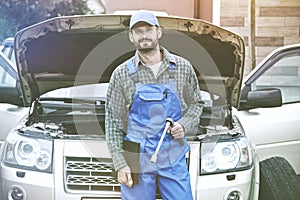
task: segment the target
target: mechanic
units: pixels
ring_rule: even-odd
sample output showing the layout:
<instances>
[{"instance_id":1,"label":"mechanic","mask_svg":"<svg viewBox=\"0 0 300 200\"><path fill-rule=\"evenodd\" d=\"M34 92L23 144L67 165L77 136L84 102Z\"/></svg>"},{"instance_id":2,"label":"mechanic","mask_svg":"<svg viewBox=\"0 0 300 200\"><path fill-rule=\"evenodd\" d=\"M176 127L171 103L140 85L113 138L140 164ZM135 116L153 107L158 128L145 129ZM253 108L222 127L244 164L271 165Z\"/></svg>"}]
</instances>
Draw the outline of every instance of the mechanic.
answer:
<instances>
[{"instance_id":1,"label":"mechanic","mask_svg":"<svg viewBox=\"0 0 300 200\"><path fill-rule=\"evenodd\" d=\"M159 40L162 36L162 30L154 13L142 10L132 15L129 26L129 38L136 48L135 55L115 69L111 77L107 93L106 110L106 138L121 187L121 193L122 199L135 200L145 199L154 200L157 186L163 199L176 200L193 199L190 184L190 176L187 168L185 156L189 149L185 133L198 125L202 111L203 105L195 71L189 61L169 52L159 44ZM139 144L138 169L138 180L135 184L132 178L133 168L124 155L123 145L127 140ZM167 117L175 121L163 139L160 150L157 155L157 161L154 163L149 160L155 151L164 131Z\"/></svg>"}]
</instances>

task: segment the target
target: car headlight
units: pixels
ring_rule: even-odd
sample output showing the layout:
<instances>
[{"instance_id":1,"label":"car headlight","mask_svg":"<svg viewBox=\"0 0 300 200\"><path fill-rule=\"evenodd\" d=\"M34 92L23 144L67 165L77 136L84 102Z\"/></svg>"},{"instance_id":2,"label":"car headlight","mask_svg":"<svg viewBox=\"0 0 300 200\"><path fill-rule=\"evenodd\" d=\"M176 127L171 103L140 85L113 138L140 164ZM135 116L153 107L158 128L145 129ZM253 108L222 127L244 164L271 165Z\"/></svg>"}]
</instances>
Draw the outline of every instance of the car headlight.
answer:
<instances>
[{"instance_id":1,"label":"car headlight","mask_svg":"<svg viewBox=\"0 0 300 200\"><path fill-rule=\"evenodd\" d=\"M37 171L52 172L52 154L53 144L52 140L48 140L39 138L33 138L22 136L16 133L10 133L6 139L5 147L4 152L4 158L3 162L7 165L13 167Z\"/></svg>"},{"instance_id":2,"label":"car headlight","mask_svg":"<svg viewBox=\"0 0 300 200\"><path fill-rule=\"evenodd\" d=\"M234 140L226 141L211 141L203 142L201 148L201 157L200 161L201 165L201 174L207 174L225 172L235 171L244 169L252 167L252 150L249 141L246 137L241 137Z\"/></svg>"}]
</instances>

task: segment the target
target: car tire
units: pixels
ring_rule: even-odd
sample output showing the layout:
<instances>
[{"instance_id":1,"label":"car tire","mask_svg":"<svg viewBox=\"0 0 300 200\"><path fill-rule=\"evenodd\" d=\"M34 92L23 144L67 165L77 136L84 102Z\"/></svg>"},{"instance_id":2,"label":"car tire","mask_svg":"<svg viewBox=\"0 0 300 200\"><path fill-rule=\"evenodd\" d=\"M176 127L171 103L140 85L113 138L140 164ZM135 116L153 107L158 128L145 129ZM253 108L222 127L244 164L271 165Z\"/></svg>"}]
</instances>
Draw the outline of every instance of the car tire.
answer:
<instances>
[{"instance_id":1,"label":"car tire","mask_svg":"<svg viewBox=\"0 0 300 200\"><path fill-rule=\"evenodd\" d=\"M260 162L260 185L259 200L300 200L300 180L292 167L287 160L281 157L273 157Z\"/></svg>"}]
</instances>

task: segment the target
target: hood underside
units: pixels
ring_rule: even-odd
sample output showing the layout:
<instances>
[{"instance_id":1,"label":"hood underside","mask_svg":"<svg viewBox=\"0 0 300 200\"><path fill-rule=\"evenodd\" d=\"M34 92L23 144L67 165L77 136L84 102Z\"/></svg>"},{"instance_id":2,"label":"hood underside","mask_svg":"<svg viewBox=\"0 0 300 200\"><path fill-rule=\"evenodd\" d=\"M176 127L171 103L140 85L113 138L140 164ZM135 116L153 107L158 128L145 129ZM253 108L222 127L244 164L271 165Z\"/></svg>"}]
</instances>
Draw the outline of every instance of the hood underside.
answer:
<instances>
[{"instance_id":1,"label":"hood underside","mask_svg":"<svg viewBox=\"0 0 300 200\"><path fill-rule=\"evenodd\" d=\"M15 51L24 100L26 106L30 105L32 101L47 92L55 89L77 85L90 84L108 82L112 72L116 67L134 54L135 50L128 38L129 15L96 15L94 16L78 16L60 17L45 21L22 30L16 34L15 43ZM226 100L229 105L237 106L239 98L244 65L244 43L241 37L231 32L201 20L187 18L171 17L157 17L163 30L163 36L159 43L170 51L186 58L192 63L199 78L200 88L218 95Z\"/></svg>"}]
</instances>

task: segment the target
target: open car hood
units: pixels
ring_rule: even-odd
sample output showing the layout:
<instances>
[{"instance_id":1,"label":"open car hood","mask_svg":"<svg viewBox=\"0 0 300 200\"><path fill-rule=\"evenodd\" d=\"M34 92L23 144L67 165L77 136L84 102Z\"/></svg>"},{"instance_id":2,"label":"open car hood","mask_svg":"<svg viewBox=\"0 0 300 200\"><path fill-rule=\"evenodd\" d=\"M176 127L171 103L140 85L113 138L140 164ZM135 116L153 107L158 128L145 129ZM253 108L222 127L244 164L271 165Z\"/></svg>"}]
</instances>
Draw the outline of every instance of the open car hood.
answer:
<instances>
[{"instance_id":1,"label":"open car hood","mask_svg":"<svg viewBox=\"0 0 300 200\"><path fill-rule=\"evenodd\" d=\"M77 85L90 84L108 82L111 74L115 67L133 55L135 51L128 38L129 15L95 15L91 16L71 16L54 18L29 27L18 32L15 38L15 52L24 101L27 107L42 94L55 89ZM239 100L244 64L244 43L241 37L231 32L201 20L186 18L166 16L162 16L157 18L163 30L163 35L160 44L172 52L188 59L194 67L199 78L200 88L221 97L229 105L237 106Z\"/></svg>"}]
</instances>

